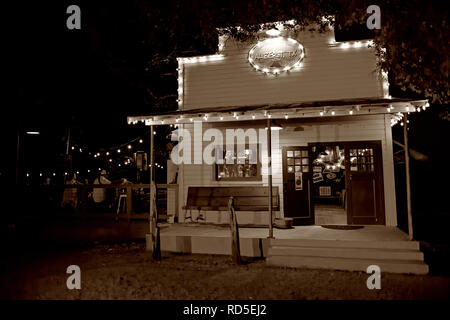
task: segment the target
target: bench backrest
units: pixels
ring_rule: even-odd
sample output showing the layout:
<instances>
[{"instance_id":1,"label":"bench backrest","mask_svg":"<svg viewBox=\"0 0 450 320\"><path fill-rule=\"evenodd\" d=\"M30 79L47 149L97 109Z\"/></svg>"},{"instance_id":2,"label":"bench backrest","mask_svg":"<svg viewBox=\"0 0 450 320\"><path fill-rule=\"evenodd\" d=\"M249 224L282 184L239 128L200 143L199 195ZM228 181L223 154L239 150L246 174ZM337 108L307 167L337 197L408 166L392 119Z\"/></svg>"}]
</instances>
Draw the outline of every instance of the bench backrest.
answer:
<instances>
[{"instance_id":1,"label":"bench backrest","mask_svg":"<svg viewBox=\"0 0 450 320\"><path fill-rule=\"evenodd\" d=\"M268 188L263 186L247 186L243 187L188 187L188 195L186 208L190 209L215 210L227 210L230 196L234 196L235 210L240 211L267 211L269 206L268 203ZM272 210L279 211L279 191L277 186L272 188Z\"/></svg>"}]
</instances>

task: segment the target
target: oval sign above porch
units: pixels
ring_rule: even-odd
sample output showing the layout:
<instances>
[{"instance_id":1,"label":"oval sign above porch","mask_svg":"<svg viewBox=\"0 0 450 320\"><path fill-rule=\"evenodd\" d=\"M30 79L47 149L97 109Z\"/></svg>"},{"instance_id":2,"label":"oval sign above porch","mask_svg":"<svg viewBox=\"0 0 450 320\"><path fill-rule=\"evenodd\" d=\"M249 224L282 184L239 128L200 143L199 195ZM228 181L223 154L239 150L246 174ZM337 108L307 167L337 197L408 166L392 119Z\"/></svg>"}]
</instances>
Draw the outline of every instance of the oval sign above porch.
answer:
<instances>
[{"instance_id":1,"label":"oval sign above porch","mask_svg":"<svg viewBox=\"0 0 450 320\"><path fill-rule=\"evenodd\" d=\"M276 74L299 66L304 56L304 46L292 38L277 37L275 38L269 38L259 42L253 46L249 52L248 59L251 65L257 70L267 73L272 73Z\"/></svg>"}]
</instances>

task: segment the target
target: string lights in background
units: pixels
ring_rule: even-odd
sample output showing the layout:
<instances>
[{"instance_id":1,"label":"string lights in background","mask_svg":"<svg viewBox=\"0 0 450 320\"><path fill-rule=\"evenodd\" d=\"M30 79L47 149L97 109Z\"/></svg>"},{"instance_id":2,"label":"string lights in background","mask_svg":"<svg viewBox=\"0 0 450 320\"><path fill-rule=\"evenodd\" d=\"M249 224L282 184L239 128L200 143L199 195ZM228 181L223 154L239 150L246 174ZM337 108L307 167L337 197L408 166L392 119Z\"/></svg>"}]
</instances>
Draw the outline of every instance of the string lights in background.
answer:
<instances>
[{"instance_id":1,"label":"string lights in background","mask_svg":"<svg viewBox=\"0 0 450 320\"><path fill-rule=\"evenodd\" d=\"M95 163L87 166L91 168L80 168L74 169L69 172L67 170L59 169L43 169L38 171L34 176L36 176L43 179L48 178L68 177L70 173L74 173L78 176L80 175L84 176L94 174L96 174L104 169L106 170L110 170L115 166L121 168L132 165L134 158L134 152L138 151L140 146L144 145L144 140L141 136L130 140L117 146L113 146L106 148L101 148L98 152L90 151L88 147L75 144L69 147L72 154L78 153L79 154L83 154L87 161L95 161ZM28 180L33 178L33 173L29 171L25 173L25 176ZM159 164L155 164L155 168L160 169L164 169L164 166ZM97 161L102 161L104 165L98 166L99 162ZM147 167L151 167L150 163Z\"/></svg>"}]
</instances>

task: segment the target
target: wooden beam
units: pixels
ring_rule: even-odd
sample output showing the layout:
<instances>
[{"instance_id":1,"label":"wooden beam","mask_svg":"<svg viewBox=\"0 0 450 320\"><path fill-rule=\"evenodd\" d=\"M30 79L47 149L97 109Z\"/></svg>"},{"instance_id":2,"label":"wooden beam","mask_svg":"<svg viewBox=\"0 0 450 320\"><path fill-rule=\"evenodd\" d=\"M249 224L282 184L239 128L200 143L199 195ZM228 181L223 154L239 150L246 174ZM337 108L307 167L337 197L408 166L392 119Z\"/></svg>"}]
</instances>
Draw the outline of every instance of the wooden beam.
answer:
<instances>
[{"instance_id":1,"label":"wooden beam","mask_svg":"<svg viewBox=\"0 0 450 320\"><path fill-rule=\"evenodd\" d=\"M403 118L404 138L405 163L406 175L406 180L407 202L408 225L408 229L409 239L413 241L413 230L412 217L411 198L410 177L409 154L407 126L408 124L407 117L407 113L405 113Z\"/></svg>"},{"instance_id":2,"label":"wooden beam","mask_svg":"<svg viewBox=\"0 0 450 320\"><path fill-rule=\"evenodd\" d=\"M272 200L273 202L272 195L272 163L271 154L272 156L271 147L272 149L271 142L271 120L267 118L267 142L268 164L268 186L269 216L269 238L274 238L273 235L273 219Z\"/></svg>"},{"instance_id":3,"label":"wooden beam","mask_svg":"<svg viewBox=\"0 0 450 320\"><path fill-rule=\"evenodd\" d=\"M395 144L403 148L404 149L405 149L405 145L398 142L394 140L392 140L394 144Z\"/></svg>"},{"instance_id":4,"label":"wooden beam","mask_svg":"<svg viewBox=\"0 0 450 320\"><path fill-rule=\"evenodd\" d=\"M149 153L150 161L150 168L149 172L150 178L150 187L151 188L153 180L154 159L154 135L153 133L154 127L152 124L150 127L150 155ZM151 234L153 238L152 214L153 212L153 203L151 198L150 196L150 201L149 208L150 206L149 219L149 223L150 223L149 227L150 234ZM150 194L151 194L152 190L150 188Z\"/></svg>"},{"instance_id":5,"label":"wooden beam","mask_svg":"<svg viewBox=\"0 0 450 320\"><path fill-rule=\"evenodd\" d=\"M150 205L150 230L152 241L152 256L154 260L161 260L160 241L160 231L158 225L158 216L156 204L156 197L157 193L155 179L154 150L154 136L153 132L155 127L152 124L150 127L150 144L151 142L150 151Z\"/></svg>"}]
</instances>

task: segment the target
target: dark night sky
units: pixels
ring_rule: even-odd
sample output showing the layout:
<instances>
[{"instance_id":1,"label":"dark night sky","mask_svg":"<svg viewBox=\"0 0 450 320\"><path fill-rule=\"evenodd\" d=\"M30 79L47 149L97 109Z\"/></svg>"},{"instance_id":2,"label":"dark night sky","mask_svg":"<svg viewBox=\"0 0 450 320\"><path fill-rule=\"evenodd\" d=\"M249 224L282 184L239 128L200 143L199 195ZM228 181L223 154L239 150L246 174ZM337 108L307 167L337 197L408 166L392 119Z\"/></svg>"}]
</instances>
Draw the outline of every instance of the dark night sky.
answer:
<instances>
[{"instance_id":1,"label":"dark night sky","mask_svg":"<svg viewBox=\"0 0 450 320\"><path fill-rule=\"evenodd\" d=\"M22 144L25 159L32 157L41 162L40 167L53 167L61 158L57 156L64 152L65 147L63 139L70 125L72 142L88 146L92 150L118 145L147 132L147 128L136 128L126 125L126 116L135 113L151 112L150 106L144 102L145 87L137 88L133 81L142 81L143 57L137 56L145 50L136 47L138 32L130 32L134 26L133 22L126 20L133 16L127 13L131 6L108 5L103 7L101 2L90 3L81 1L76 2L82 9L82 30L67 30L66 25L66 7L74 2L64 1L42 3L32 2L13 9L13 17L11 24L12 60L13 70L12 79L14 108L7 110L9 118L15 119L3 128L11 143L9 154L15 154L15 130L9 130L14 126L22 130L35 129L43 133L38 137L23 137ZM125 58L136 62L133 64L120 63ZM142 66L139 71L135 66ZM149 82L148 86L155 85Z\"/></svg>"}]
</instances>

